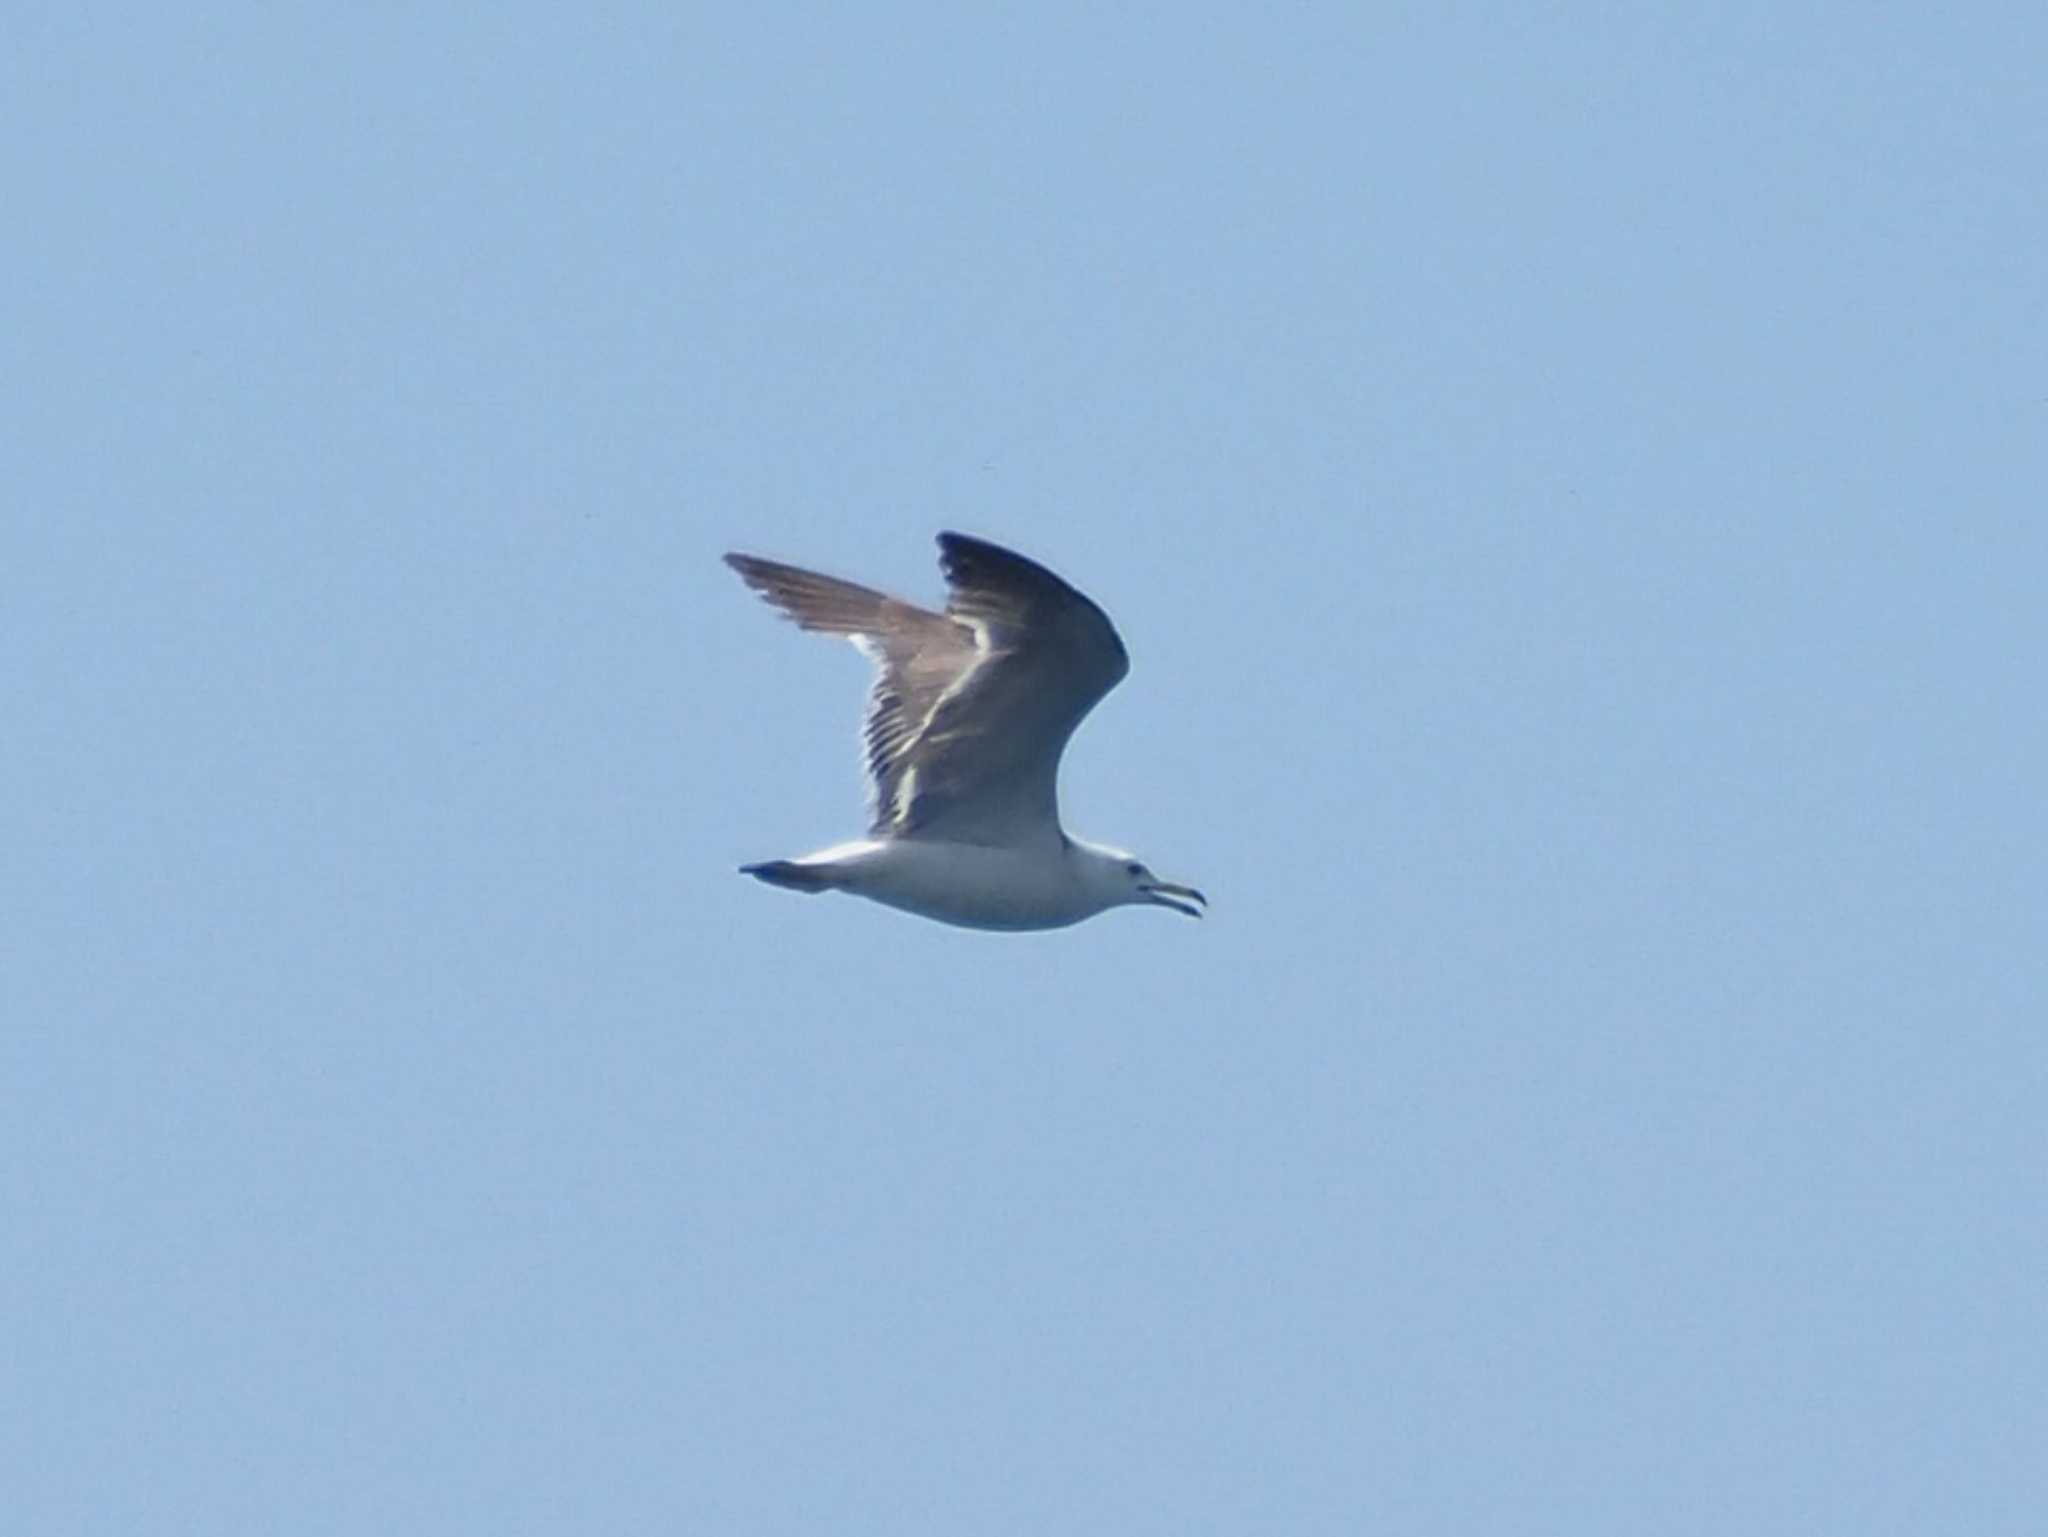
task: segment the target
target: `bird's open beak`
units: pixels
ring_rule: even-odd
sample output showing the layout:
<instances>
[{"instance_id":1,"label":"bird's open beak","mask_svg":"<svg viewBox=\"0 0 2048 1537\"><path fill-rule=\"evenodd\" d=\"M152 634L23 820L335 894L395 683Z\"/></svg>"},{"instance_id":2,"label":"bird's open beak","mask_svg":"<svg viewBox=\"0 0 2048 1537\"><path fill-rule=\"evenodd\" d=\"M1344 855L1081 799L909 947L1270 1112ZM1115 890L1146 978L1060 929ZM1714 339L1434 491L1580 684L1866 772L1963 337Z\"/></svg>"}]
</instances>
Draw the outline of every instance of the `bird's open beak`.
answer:
<instances>
[{"instance_id":1,"label":"bird's open beak","mask_svg":"<svg viewBox=\"0 0 2048 1537\"><path fill-rule=\"evenodd\" d=\"M1167 882L1156 881L1145 884L1140 888L1150 903L1166 907L1190 917L1202 917L1207 900L1203 893L1194 888Z\"/></svg>"}]
</instances>

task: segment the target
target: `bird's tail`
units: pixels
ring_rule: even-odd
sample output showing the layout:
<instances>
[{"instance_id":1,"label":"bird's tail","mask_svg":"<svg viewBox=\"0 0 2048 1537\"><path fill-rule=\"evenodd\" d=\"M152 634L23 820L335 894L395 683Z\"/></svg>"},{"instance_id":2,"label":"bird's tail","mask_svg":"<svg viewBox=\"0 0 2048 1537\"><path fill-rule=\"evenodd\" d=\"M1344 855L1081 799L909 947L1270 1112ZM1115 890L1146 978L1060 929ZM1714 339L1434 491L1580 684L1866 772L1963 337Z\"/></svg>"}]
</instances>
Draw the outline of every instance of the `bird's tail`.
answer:
<instances>
[{"instance_id":1,"label":"bird's tail","mask_svg":"<svg viewBox=\"0 0 2048 1537\"><path fill-rule=\"evenodd\" d=\"M750 875L768 884L809 894L815 894L832 889L843 883L828 867L787 860L774 860L740 867L740 873Z\"/></svg>"}]
</instances>

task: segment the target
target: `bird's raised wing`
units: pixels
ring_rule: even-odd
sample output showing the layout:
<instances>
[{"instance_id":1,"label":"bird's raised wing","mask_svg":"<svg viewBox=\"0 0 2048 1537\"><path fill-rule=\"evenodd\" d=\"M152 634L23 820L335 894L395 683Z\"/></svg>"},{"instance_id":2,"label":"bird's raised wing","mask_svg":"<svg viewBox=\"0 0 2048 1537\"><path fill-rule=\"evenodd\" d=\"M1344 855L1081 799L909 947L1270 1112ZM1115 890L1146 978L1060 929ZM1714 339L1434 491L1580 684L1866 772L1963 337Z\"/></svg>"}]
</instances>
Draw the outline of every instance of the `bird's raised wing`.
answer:
<instances>
[{"instance_id":1,"label":"bird's raised wing","mask_svg":"<svg viewBox=\"0 0 2048 1537\"><path fill-rule=\"evenodd\" d=\"M903 804L899 836L923 836L963 842L1006 844L1058 841L1057 772L1066 743L1082 719L1128 673L1128 653L1103 611L1049 570L1004 548L959 533L940 534L941 568L951 589L946 614L976 632L980 661L940 698L910 751L915 775Z\"/></svg>"},{"instance_id":2,"label":"bird's raised wing","mask_svg":"<svg viewBox=\"0 0 2048 1537\"><path fill-rule=\"evenodd\" d=\"M872 659L876 668L863 729L872 824L880 832L892 817L908 749L943 694L980 659L974 630L952 619L857 584L753 556L728 553L726 561L750 587L805 630L846 637Z\"/></svg>"},{"instance_id":3,"label":"bird's raised wing","mask_svg":"<svg viewBox=\"0 0 2048 1537\"><path fill-rule=\"evenodd\" d=\"M807 630L844 635L862 646L878 663L865 730L875 835L1004 845L1059 840L1056 776L1066 742L1082 718L1128 671L1128 656L1111 623L1098 607L1047 569L998 546L954 532L939 535L942 569L951 590L946 612L939 615L867 588L754 557L730 554L726 559L750 586Z\"/></svg>"}]
</instances>

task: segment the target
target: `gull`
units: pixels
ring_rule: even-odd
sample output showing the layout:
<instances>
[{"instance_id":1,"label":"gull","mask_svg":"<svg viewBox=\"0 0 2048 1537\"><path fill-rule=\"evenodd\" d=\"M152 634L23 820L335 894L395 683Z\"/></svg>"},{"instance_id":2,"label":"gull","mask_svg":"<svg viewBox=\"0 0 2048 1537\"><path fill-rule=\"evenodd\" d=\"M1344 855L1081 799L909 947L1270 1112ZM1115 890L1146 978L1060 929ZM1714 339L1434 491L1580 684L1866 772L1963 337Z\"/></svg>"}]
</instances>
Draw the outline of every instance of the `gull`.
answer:
<instances>
[{"instance_id":1,"label":"gull","mask_svg":"<svg viewBox=\"0 0 2048 1537\"><path fill-rule=\"evenodd\" d=\"M1199 918L1206 899L1199 890L1160 879L1129 852L1069 837L1059 824L1056 786L1060 757L1077 724L1129 671L1127 651L1103 610L1051 572L1023 556L977 538L947 531L937 537L949 598L942 614L837 578L747 555L729 553L724 559L754 591L804 630L848 638L876 665L863 731L870 793L870 836L802 856L742 866L740 872L799 893L843 891L938 921L986 930L1036 930L1067 926L1119 905L1152 905Z\"/></svg>"}]
</instances>

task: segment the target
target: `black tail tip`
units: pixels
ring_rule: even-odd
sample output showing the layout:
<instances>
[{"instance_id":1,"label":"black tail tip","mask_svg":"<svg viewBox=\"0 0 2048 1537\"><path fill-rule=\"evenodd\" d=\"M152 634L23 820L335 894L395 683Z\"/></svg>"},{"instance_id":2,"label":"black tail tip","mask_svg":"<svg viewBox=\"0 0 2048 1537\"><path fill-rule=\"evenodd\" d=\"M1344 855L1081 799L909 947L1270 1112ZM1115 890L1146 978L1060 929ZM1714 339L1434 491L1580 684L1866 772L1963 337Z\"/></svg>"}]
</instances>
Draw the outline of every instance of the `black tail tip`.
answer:
<instances>
[{"instance_id":1,"label":"black tail tip","mask_svg":"<svg viewBox=\"0 0 2048 1537\"><path fill-rule=\"evenodd\" d=\"M827 874L815 866L807 866L790 860L777 860L741 866L739 873L750 875L768 884L809 894L816 894L830 889L833 883Z\"/></svg>"}]
</instances>

